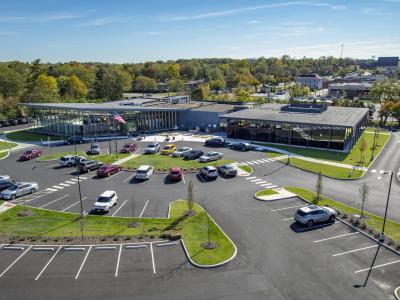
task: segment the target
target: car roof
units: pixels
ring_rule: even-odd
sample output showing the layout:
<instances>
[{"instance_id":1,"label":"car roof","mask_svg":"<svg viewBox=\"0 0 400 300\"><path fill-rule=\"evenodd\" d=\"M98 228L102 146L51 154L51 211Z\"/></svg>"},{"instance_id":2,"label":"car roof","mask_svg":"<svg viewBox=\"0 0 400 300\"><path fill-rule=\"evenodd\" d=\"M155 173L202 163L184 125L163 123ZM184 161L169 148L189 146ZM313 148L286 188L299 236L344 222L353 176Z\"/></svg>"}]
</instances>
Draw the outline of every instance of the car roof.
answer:
<instances>
[{"instance_id":1,"label":"car roof","mask_svg":"<svg viewBox=\"0 0 400 300\"><path fill-rule=\"evenodd\" d=\"M215 154L220 154L218 152L214 151L210 151L206 153L210 155Z\"/></svg>"},{"instance_id":2,"label":"car roof","mask_svg":"<svg viewBox=\"0 0 400 300\"><path fill-rule=\"evenodd\" d=\"M176 145L173 144L166 144L165 147L172 147Z\"/></svg>"},{"instance_id":3,"label":"car roof","mask_svg":"<svg viewBox=\"0 0 400 300\"><path fill-rule=\"evenodd\" d=\"M215 170L217 169L213 166L206 166L205 169L211 170Z\"/></svg>"},{"instance_id":4,"label":"car roof","mask_svg":"<svg viewBox=\"0 0 400 300\"><path fill-rule=\"evenodd\" d=\"M105 191L99 196L104 197L110 197L113 193L117 193L116 192L111 190L107 190Z\"/></svg>"},{"instance_id":5,"label":"car roof","mask_svg":"<svg viewBox=\"0 0 400 300\"><path fill-rule=\"evenodd\" d=\"M181 171L181 168L179 167L173 167L169 170L174 171Z\"/></svg>"},{"instance_id":6,"label":"car roof","mask_svg":"<svg viewBox=\"0 0 400 300\"><path fill-rule=\"evenodd\" d=\"M307 206L300 208L300 210L306 213L308 213L314 211L322 209L316 205L310 205L308 206Z\"/></svg>"},{"instance_id":7,"label":"car roof","mask_svg":"<svg viewBox=\"0 0 400 300\"><path fill-rule=\"evenodd\" d=\"M139 166L138 170L145 171L151 167L148 165L142 165L140 166Z\"/></svg>"}]
</instances>

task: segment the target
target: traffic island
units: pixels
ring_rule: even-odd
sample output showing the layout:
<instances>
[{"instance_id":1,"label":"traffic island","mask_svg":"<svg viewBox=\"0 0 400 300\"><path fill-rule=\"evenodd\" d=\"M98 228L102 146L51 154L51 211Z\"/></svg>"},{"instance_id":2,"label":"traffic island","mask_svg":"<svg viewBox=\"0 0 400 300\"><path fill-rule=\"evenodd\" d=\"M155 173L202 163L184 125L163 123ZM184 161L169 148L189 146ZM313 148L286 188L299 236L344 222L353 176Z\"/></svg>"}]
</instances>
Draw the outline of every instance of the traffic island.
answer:
<instances>
[{"instance_id":1,"label":"traffic island","mask_svg":"<svg viewBox=\"0 0 400 300\"><path fill-rule=\"evenodd\" d=\"M396 300L400 300L400 287L397 287L394 292L394 297L395 295Z\"/></svg>"},{"instance_id":2,"label":"traffic island","mask_svg":"<svg viewBox=\"0 0 400 300\"><path fill-rule=\"evenodd\" d=\"M283 188L277 188L273 189L266 189L256 192L254 196L257 200L266 201L271 201L285 199L289 198L296 197L296 194L294 194L288 191Z\"/></svg>"},{"instance_id":3,"label":"traffic island","mask_svg":"<svg viewBox=\"0 0 400 300\"><path fill-rule=\"evenodd\" d=\"M170 204L168 218L147 218L115 217L88 215L83 218L78 214L62 212L17 205L6 210L0 214L0 244L7 244L82 244L108 244L120 241L141 241L161 239L180 240L182 244L189 261L195 266L203 268L216 267L227 263L236 257L237 249L233 242L204 210L200 205L194 203L193 210L197 213L192 216L184 215L188 208L186 200L176 200ZM206 249L201 245L206 241L211 241L216 247L212 249Z\"/></svg>"}]
</instances>

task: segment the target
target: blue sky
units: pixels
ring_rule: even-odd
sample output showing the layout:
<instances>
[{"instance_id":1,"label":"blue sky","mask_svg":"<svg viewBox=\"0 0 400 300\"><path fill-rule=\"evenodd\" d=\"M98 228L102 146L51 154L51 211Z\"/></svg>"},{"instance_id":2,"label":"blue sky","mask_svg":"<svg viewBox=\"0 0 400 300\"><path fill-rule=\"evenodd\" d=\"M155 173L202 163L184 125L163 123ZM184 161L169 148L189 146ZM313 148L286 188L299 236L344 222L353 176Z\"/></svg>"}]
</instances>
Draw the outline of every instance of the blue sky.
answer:
<instances>
[{"instance_id":1,"label":"blue sky","mask_svg":"<svg viewBox=\"0 0 400 300\"><path fill-rule=\"evenodd\" d=\"M97 61L118 63L151 61L184 58L225 57L240 58L266 56L281 56L285 54L296 57L340 56L340 44L344 44L344 57L368 58L379 56L400 55L400 0L354 0L350 1L336 0L283 1L273 0L204 0L200 1L182 0L111 1L77 0L0 0L0 61L16 60L31 61L37 58L50 62L67 61Z\"/></svg>"}]
</instances>

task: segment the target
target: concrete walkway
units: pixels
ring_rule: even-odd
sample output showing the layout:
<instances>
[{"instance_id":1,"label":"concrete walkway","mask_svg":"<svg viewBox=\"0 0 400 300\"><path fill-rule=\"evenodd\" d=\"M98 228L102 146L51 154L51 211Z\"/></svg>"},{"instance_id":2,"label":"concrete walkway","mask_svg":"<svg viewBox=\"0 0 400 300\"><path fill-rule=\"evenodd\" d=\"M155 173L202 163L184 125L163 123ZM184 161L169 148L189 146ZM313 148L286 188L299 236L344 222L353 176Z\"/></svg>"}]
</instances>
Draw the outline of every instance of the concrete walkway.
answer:
<instances>
[{"instance_id":1,"label":"concrete walkway","mask_svg":"<svg viewBox=\"0 0 400 300\"><path fill-rule=\"evenodd\" d=\"M140 156L143 154L140 153L132 153L132 154L124 158L118 160L112 163L112 165L120 165L130 160Z\"/></svg>"}]
</instances>

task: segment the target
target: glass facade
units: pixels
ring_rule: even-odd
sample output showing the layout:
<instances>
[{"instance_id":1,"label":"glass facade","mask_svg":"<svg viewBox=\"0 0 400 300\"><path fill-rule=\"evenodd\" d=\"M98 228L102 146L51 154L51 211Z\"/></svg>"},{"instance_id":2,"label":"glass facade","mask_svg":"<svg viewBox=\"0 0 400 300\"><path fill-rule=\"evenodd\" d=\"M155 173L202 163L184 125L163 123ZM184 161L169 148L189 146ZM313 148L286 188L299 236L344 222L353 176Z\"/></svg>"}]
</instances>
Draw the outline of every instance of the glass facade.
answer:
<instances>
[{"instance_id":1,"label":"glass facade","mask_svg":"<svg viewBox=\"0 0 400 300\"><path fill-rule=\"evenodd\" d=\"M344 127L322 126L307 124L300 124L265 121L261 121L241 119L226 119L221 126L226 127L227 137L229 138L242 139L246 140L272 143L287 144L309 147L324 148L338 150L344 150L347 144L353 136L353 129Z\"/></svg>"},{"instance_id":2,"label":"glass facade","mask_svg":"<svg viewBox=\"0 0 400 300\"><path fill-rule=\"evenodd\" d=\"M154 132L174 129L177 125L177 112L164 110L162 111L153 110L149 111L128 111L120 112L121 117L125 120L126 124L121 124L114 120L112 112L102 111L86 111L53 109L34 109L29 109L30 129L35 132L64 136L68 136L77 135L86 137L90 137L114 135L123 135L135 133L139 133Z\"/></svg>"}]
</instances>

